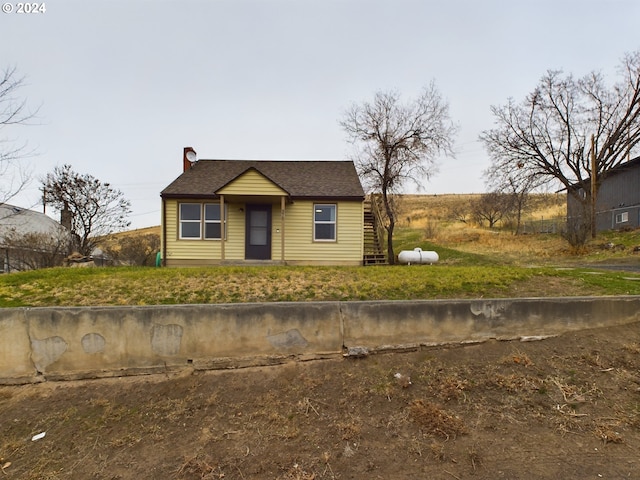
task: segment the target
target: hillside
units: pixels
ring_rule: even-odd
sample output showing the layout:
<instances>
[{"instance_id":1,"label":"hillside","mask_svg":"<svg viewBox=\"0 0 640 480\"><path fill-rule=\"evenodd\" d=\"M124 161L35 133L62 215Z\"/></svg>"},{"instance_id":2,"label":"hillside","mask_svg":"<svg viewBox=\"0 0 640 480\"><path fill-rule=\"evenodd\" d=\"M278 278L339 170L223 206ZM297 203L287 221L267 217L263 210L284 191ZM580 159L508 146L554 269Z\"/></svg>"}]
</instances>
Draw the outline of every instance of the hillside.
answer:
<instances>
[{"instance_id":1,"label":"hillside","mask_svg":"<svg viewBox=\"0 0 640 480\"><path fill-rule=\"evenodd\" d=\"M423 228L431 221L437 221L449 225L456 222L456 212L469 212L471 204L479 199L480 194L449 194L429 195L407 194L399 196L401 205L401 212L398 226L402 227ZM526 216L525 221L537 221L543 218L564 218L566 211L566 199L564 195L548 194L533 195L532 207ZM155 234L160 235L160 225L126 231L115 235L138 235Z\"/></svg>"},{"instance_id":2,"label":"hillside","mask_svg":"<svg viewBox=\"0 0 640 480\"><path fill-rule=\"evenodd\" d=\"M482 194L440 194L438 195L400 195L399 200L401 208L401 213L399 217L400 226L412 226L416 228L424 227L429 220L436 220L442 222L451 223L457 221L461 214L469 214L473 204L477 203ZM535 221L541 218L563 218L566 214L566 196L561 194L531 194L530 207L525 212L523 221Z\"/></svg>"}]
</instances>

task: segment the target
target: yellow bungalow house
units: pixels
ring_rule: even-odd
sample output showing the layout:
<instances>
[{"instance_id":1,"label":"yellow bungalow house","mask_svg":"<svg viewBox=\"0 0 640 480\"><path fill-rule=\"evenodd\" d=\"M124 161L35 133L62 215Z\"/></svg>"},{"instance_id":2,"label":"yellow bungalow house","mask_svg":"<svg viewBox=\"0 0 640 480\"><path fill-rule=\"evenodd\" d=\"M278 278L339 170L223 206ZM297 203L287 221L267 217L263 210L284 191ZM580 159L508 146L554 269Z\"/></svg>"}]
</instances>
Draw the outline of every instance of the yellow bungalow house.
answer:
<instances>
[{"instance_id":1,"label":"yellow bungalow house","mask_svg":"<svg viewBox=\"0 0 640 480\"><path fill-rule=\"evenodd\" d=\"M261 263L319 265L363 265L363 212L364 193L353 163L349 161L300 161L194 160L194 150L188 147L184 149L183 173L161 192L162 206L162 263L167 266L200 266L230 263L235 264Z\"/></svg>"}]
</instances>

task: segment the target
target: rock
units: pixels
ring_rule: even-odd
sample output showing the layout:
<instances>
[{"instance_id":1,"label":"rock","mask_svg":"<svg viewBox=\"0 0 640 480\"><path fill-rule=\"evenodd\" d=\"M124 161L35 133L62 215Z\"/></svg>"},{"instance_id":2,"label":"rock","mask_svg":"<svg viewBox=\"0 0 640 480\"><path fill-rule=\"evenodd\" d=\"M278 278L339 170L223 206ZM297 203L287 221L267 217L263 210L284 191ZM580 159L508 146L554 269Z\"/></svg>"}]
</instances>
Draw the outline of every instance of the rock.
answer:
<instances>
[{"instance_id":1,"label":"rock","mask_svg":"<svg viewBox=\"0 0 640 480\"><path fill-rule=\"evenodd\" d=\"M360 346L355 346L351 347L347 347L347 352L343 355L346 357L352 357L356 358L365 357L369 355L369 351L368 348Z\"/></svg>"},{"instance_id":2,"label":"rock","mask_svg":"<svg viewBox=\"0 0 640 480\"><path fill-rule=\"evenodd\" d=\"M406 375L400 373L396 373L393 378L396 378L397 384L403 388L408 388L412 383L410 377Z\"/></svg>"}]
</instances>

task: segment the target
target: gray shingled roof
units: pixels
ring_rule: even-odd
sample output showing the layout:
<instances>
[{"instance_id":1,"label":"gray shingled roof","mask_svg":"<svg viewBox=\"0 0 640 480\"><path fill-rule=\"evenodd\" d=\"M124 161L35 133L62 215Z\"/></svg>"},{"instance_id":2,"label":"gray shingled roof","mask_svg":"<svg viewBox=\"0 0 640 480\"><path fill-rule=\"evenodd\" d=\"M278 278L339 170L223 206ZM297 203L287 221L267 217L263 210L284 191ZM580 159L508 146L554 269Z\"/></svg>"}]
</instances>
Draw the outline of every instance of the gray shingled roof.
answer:
<instances>
[{"instance_id":1,"label":"gray shingled roof","mask_svg":"<svg viewBox=\"0 0 640 480\"><path fill-rule=\"evenodd\" d=\"M199 160L188 170L182 174L161 192L161 196L166 198L177 197L214 197L217 191L250 169L255 169L289 194L291 198L311 198L360 199L364 197L364 192L352 161L274 161L252 160Z\"/></svg>"},{"instance_id":2,"label":"gray shingled roof","mask_svg":"<svg viewBox=\"0 0 640 480\"><path fill-rule=\"evenodd\" d=\"M27 209L8 204L0 204L0 238L10 233L14 232L20 235L33 234L53 234L63 227L60 224L46 215L42 213Z\"/></svg>"}]
</instances>

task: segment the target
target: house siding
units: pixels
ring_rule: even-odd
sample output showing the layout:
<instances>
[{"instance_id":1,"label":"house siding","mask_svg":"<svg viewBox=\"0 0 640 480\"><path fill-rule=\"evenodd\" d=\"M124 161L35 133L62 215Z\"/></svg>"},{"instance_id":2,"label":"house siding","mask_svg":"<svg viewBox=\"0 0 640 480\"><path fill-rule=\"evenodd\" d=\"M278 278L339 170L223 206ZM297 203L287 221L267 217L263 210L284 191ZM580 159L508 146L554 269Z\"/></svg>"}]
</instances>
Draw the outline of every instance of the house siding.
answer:
<instances>
[{"instance_id":1,"label":"house siding","mask_svg":"<svg viewBox=\"0 0 640 480\"><path fill-rule=\"evenodd\" d=\"M326 201L299 200L285 206L285 263L295 264L316 265L328 264L361 265L363 256L363 203L359 201ZM170 266L209 265L221 263L221 240L179 240L179 229L178 206L181 202L197 202L193 199L167 199L165 203L165 216L166 224L162 226L166 234L165 265ZM225 261L243 261L245 257L245 219L246 203L227 202L227 233L225 243ZM315 203L336 204L336 241L313 241L313 224L314 207ZM281 261L281 241L282 221L280 203L272 203L272 261Z\"/></svg>"},{"instance_id":2,"label":"house siding","mask_svg":"<svg viewBox=\"0 0 640 480\"><path fill-rule=\"evenodd\" d=\"M604 180L597 194L597 227L598 231L630 227L634 228L640 226L640 164L636 167L614 175ZM628 221L623 223L617 223L615 216L623 213L627 213Z\"/></svg>"},{"instance_id":3,"label":"house siding","mask_svg":"<svg viewBox=\"0 0 640 480\"><path fill-rule=\"evenodd\" d=\"M614 172L604 179L598 188L596 200L596 231L602 231L616 229L640 227L640 166L639 159L633 159L631 165L622 164L619 168L624 168L624 170ZM568 193L567 202L567 213L569 221L575 221L584 215L589 215L589 210L583 214L579 201ZM627 213L628 221L621 223L616 222L616 215Z\"/></svg>"},{"instance_id":4,"label":"house siding","mask_svg":"<svg viewBox=\"0 0 640 480\"><path fill-rule=\"evenodd\" d=\"M361 264L363 256L363 203L346 201L334 202L324 200L319 202L309 201L297 201L286 209L285 232L286 260L290 262L301 262L317 264ZM313 224L314 207L315 203L330 204L336 204L336 241L313 241Z\"/></svg>"},{"instance_id":5,"label":"house siding","mask_svg":"<svg viewBox=\"0 0 640 480\"><path fill-rule=\"evenodd\" d=\"M165 213L166 225L164 226L166 233L166 257L167 262L177 259L195 259L220 258L220 240L183 240L179 239L179 216L178 212L180 203L185 202L193 203L197 200L190 199L188 200L167 200L165 204Z\"/></svg>"},{"instance_id":6,"label":"house siding","mask_svg":"<svg viewBox=\"0 0 640 480\"><path fill-rule=\"evenodd\" d=\"M249 170L217 192L222 195L274 195L278 196L287 195L287 193L271 181L255 170Z\"/></svg>"}]
</instances>

